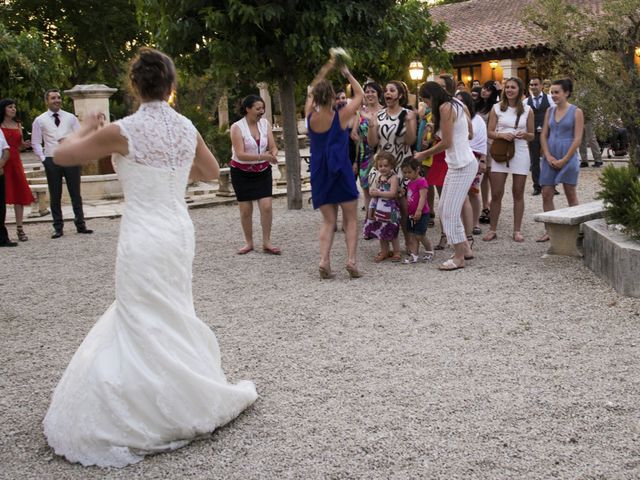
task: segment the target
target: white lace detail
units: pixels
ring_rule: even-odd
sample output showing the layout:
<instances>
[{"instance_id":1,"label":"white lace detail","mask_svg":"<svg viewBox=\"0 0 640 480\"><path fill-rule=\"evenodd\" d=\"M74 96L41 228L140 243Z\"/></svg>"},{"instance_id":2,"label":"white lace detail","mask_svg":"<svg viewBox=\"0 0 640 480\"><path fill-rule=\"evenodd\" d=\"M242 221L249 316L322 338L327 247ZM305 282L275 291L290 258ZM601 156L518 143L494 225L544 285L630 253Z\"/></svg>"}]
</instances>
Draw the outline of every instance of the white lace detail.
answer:
<instances>
[{"instance_id":1,"label":"white lace detail","mask_svg":"<svg viewBox=\"0 0 640 480\"><path fill-rule=\"evenodd\" d=\"M185 166L190 166L195 156L197 132L190 120L176 112L165 101L155 101L142 104L136 113L116 122L120 129L122 134L128 141L129 153L126 157L138 163L149 166L161 168L179 168Z\"/></svg>"}]
</instances>

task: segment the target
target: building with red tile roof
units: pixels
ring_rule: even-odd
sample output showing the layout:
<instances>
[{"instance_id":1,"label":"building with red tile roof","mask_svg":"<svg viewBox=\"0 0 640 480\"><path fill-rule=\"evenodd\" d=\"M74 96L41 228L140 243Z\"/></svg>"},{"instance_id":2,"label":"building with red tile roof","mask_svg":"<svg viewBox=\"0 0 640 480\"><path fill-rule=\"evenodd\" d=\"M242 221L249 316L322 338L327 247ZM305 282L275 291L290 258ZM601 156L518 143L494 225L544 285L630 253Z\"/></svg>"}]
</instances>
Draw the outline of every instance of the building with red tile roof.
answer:
<instances>
[{"instance_id":1,"label":"building with red tile roof","mask_svg":"<svg viewBox=\"0 0 640 480\"><path fill-rule=\"evenodd\" d=\"M541 53L547 51L547 42L527 29L522 21L525 7L536 4L536 0L469 0L464 2L435 6L429 10L435 21L444 21L450 28L444 48L453 55L454 74L457 80L462 80L469 86L472 80L486 81L492 79L500 80L513 76L519 76L526 83L530 73L526 59L528 52ZM573 4L598 11L602 9L602 0L570 0Z\"/></svg>"}]
</instances>

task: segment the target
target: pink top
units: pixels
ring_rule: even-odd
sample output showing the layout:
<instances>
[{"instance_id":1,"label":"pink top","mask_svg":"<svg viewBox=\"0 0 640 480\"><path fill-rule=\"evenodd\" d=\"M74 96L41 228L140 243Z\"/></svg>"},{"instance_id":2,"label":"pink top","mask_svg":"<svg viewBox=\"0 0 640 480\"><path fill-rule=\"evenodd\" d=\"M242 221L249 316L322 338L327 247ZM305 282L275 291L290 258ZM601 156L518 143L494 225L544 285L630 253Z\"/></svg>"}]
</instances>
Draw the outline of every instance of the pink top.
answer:
<instances>
[{"instance_id":1,"label":"pink top","mask_svg":"<svg viewBox=\"0 0 640 480\"><path fill-rule=\"evenodd\" d=\"M419 203L420 197L420 190L425 189L423 190L428 190L428 183L424 177L418 177L417 179L410 181L407 185L407 191L408 213L410 215L414 215L417 209ZM429 209L428 202L425 200L424 206L422 210L422 214L429 214Z\"/></svg>"},{"instance_id":2,"label":"pink top","mask_svg":"<svg viewBox=\"0 0 640 480\"><path fill-rule=\"evenodd\" d=\"M241 129L244 145L244 152L250 154L261 154L266 153L268 142L268 124L266 119L260 119L258 122L258 128L260 137L256 140L251 133L245 117L235 123ZM232 149L232 159L230 163L231 166L247 172L261 172L271 167L268 161L258 161L250 162L242 161L237 158L235 150Z\"/></svg>"}]
</instances>

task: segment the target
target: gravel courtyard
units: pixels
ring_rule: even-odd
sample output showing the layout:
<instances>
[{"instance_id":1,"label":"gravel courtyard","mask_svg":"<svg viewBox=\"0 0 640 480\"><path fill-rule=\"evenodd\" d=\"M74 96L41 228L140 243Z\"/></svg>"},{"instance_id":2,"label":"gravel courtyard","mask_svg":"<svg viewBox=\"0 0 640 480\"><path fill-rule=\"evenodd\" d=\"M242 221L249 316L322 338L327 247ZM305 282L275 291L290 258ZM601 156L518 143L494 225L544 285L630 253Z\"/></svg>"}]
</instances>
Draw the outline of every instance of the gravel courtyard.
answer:
<instances>
[{"instance_id":1,"label":"gravel courtyard","mask_svg":"<svg viewBox=\"0 0 640 480\"><path fill-rule=\"evenodd\" d=\"M542 257L548 245L533 242L543 229L532 218L541 208L541 197L532 197L527 186L523 245L511 241L511 195L506 195L496 242L475 241L476 257L461 271L441 272L435 269L452 251L438 252L434 264L406 265L372 263L379 246L371 240L358 245L363 279L349 280L344 270L344 235L337 233L332 264L339 278L320 282L317 271L317 233L320 216L306 202L302 211L288 211L282 197L274 202L274 243L284 250L281 258L254 252L244 256L234 255L241 238L237 206L191 210L196 229L197 249L194 267L194 300L198 314L217 334L229 380L251 379L256 383L260 398L248 411L212 436L171 453L147 457L143 462L117 471L68 464L48 448L40 426L55 385L84 336L114 299L114 263L120 219L89 220L92 236L76 235L71 223L60 240L50 240L51 224L28 225L29 241L14 249L0 249L0 328L0 479L91 479L95 478L292 479L631 479L640 477L640 300L622 297L591 273L577 258ZM579 194L582 203L594 199L599 171L591 168L581 171ZM440 235L437 227L428 233L435 243ZM557 207L567 206L563 196L557 198Z\"/></svg>"}]
</instances>

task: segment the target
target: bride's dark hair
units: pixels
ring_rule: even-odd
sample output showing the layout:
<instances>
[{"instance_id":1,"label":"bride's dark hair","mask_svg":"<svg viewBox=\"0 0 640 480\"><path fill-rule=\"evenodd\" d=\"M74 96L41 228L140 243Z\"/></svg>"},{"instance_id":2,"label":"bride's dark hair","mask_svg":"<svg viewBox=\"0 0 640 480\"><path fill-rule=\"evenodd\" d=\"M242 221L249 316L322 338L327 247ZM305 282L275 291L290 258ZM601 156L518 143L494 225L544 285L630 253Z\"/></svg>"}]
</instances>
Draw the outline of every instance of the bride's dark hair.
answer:
<instances>
[{"instance_id":1,"label":"bride's dark hair","mask_svg":"<svg viewBox=\"0 0 640 480\"><path fill-rule=\"evenodd\" d=\"M173 61L165 54L152 48L146 47L142 47L135 58L131 62L129 70L129 78L132 88L142 99L151 100L163 100L170 93L176 82L176 71Z\"/></svg>"}]
</instances>

